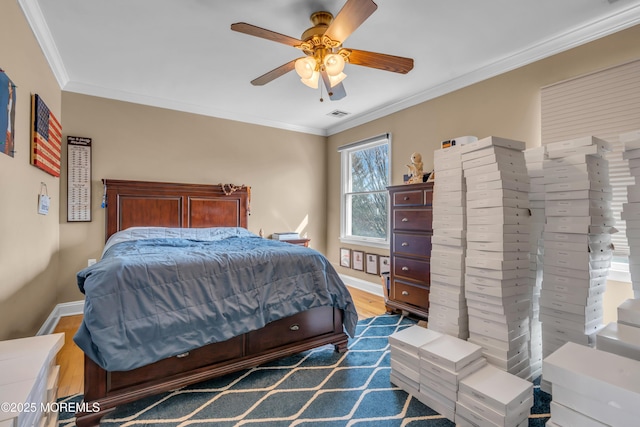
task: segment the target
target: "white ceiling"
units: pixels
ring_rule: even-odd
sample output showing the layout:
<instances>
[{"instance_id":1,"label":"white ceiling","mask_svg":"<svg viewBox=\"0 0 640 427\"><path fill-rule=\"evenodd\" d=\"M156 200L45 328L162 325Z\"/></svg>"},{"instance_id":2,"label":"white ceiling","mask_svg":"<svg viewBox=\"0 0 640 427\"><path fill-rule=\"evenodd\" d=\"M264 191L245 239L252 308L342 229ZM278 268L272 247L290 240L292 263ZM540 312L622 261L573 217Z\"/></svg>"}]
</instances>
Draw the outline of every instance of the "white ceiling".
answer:
<instances>
[{"instance_id":1,"label":"white ceiling","mask_svg":"<svg viewBox=\"0 0 640 427\"><path fill-rule=\"evenodd\" d=\"M18 0L63 90L321 135L332 134L640 23L640 0L375 0L379 8L344 43L345 47L414 58L414 69L406 75L346 64L344 86L348 95L340 101L319 101L320 91L303 86L294 70L262 87L250 85L251 80L299 56L301 52L289 46L231 31L231 23L244 22L297 38L311 25L309 17L313 11L326 10L337 15L345 0ZM351 113L342 119L326 115L335 109Z\"/></svg>"}]
</instances>

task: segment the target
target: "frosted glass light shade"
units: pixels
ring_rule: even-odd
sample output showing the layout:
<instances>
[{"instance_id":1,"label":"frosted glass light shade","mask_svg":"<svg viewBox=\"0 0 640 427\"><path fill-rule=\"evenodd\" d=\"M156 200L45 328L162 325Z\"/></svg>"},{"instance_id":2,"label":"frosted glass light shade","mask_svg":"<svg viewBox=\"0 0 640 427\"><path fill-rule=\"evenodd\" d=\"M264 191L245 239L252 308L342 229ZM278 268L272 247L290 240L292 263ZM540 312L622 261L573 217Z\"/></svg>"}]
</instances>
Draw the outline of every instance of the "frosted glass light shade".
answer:
<instances>
[{"instance_id":1,"label":"frosted glass light shade","mask_svg":"<svg viewBox=\"0 0 640 427\"><path fill-rule=\"evenodd\" d=\"M316 62L314 58L308 57L303 57L296 60L295 65L295 69L298 75L303 79L311 79L316 68Z\"/></svg>"},{"instance_id":2,"label":"frosted glass light shade","mask_svg":"<svg viewBox=\"0 0 640 427\"><path fill-rule=\"evenodd\" d=\"M329 54L325 56L324 61L325 70L329 76L338 76L344 69L345 63L344 59L342 55L336 54Z\"/></svg>"},{"instance_id":3,"label":"frosted glass light shade","mask_svg":"<svg viewBox=\"0 0 640 427\"><path fill-rule=\"evenodd\" d=\"M310 78L306 79L305 78L301 78L302 83L314 89L318 89L319 73L318 71L313 71L313 72Z\"/></svg>"},{"instance_id":4,"label":"frosted glass light shade","mask_svg":"<svg viewBox=\"0 0 640 427\"><path fill-rule=\"evenodd\" d=\"M333 87L343 81L347 76L345 73L342 72L335 76L328 75L329 80L330 84L330 87Z\"/></svg>"}]
</instances>

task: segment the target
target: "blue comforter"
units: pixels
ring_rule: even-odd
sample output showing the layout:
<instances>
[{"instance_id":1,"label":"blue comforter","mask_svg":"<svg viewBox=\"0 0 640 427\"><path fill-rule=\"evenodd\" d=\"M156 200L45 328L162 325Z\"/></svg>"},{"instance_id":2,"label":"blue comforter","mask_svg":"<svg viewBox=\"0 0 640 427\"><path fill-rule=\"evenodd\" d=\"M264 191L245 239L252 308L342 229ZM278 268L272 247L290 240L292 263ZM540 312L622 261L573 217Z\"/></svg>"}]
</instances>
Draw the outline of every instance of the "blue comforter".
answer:
<instances>
[{"instance_id":1,"label":"blue comforter","mask_svg":"<svg viewBox=\"0 0 640 427\"><path fill-rule=\"evenodd\" d=\"M83 322L73 339L79 347L102 368L111 371L126 371L215 342L219 342L262 327L268 323L314 307L333 306L344 310L344 326L349 335L354 336L357 315L350 294L334 269L325 257L312 249L264 239L247 232L209 240L197 240L181 238L146 238L139 240L125 240L108 247L100 261L78 273L78 285L86 297Z\"/></svg>"}]
</instances>

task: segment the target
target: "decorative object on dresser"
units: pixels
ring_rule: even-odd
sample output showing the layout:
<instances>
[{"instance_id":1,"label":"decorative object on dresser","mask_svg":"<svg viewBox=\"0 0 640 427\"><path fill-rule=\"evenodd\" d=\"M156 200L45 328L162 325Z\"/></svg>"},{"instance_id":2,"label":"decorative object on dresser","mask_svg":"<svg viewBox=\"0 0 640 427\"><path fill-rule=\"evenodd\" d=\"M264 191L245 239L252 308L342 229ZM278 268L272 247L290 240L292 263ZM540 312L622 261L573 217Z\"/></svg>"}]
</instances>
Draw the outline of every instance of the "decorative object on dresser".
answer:
<instances>
[{"instance_id":1,"label":"decorative object on dresser","mask_svg":"<svg viewBox=\"0 0 640 427\"><path fill-rule=\"evenodd\" d=\"M304 311L267 323L264 327L239 334L225 341L212 343L129 370L106 370L85 354L84 403L87 408L100 407L98 412L78 411L76 425L80 427L97 426L104 415L113 411L116 406L255 366L306 350L329 344L342 353L347 349L348 339L342 320L358 315L351 309L319 305ZM210 227L246 229L248 221L249 187L112 180L104 180L107 201L106 238L130 227L138 227L130 232L139 234L142 228L169 227L173 230L189 229L193 232L203 232ZM263 247L286 246L283 251L300 253L313 251L303 248L293 248L255 237L255 245ZM328 276L338 276L334 271L324 274ZM85 304L92 299L87 296ZM82 286L87 289L86 280ZM108 251L115 249L113 244ZM224 289L231 291L233 286ZM215 331L225 329L216 327Z\"/></svg>"},{"instance_id":2,"label":"decorative object on dresser","mask_svg":"<svg viewBox=\"0 0 640 427\"><path fill-rule=\"evenodd\" d=\"M424 175L422 157L420 153L414 152L410 157L410 161L411 163L407 165L409 172L407 183L410 184L422 183Z\"/></svg>"},{"instance_id":3,"label":"decorative object on dresser","mask_svg":"<svg viewBox=\"0 0 640 427\"><path fill-rule=\"evenodd\" d=\"M391 203L391 217L392 235L390 259L390 294L386 306L390 311L397 310L406 311L420 317L427 318L429 310L430 270L430 263L432 228L432 215L433 183L428 183L392 186L388 187Z\"/></svg>"}]
</instances>

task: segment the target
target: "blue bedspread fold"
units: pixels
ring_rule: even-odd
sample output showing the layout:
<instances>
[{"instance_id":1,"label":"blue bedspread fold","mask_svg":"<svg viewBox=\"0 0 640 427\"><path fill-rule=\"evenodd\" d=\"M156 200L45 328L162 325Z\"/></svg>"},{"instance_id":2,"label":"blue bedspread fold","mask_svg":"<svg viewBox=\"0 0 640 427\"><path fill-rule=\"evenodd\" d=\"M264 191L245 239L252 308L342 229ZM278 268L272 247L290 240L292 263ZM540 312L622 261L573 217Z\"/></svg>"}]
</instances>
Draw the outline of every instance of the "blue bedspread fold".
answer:
<instances>
[{"instance_id":1,"label":"blue bedspread fold","mask_svg":"<svg viewBox=\"0 0 640 427\"><path fill-rule=\"evenodd\" d=\"M109 371L126 371L215 342L219 342L262 327L269 323L314 307L331 306L344 310L344 326L349 335L354 336L357 316L351 296L335 270L323 255L313 249L265 239L252 234L241 233L209 241L180 238L147 238L140 240L127 240L111 245L98 263L82 270L77 275L79 288L86 296L83 322L73 340L98 365Z\"/></svg>"}]
</instances>

